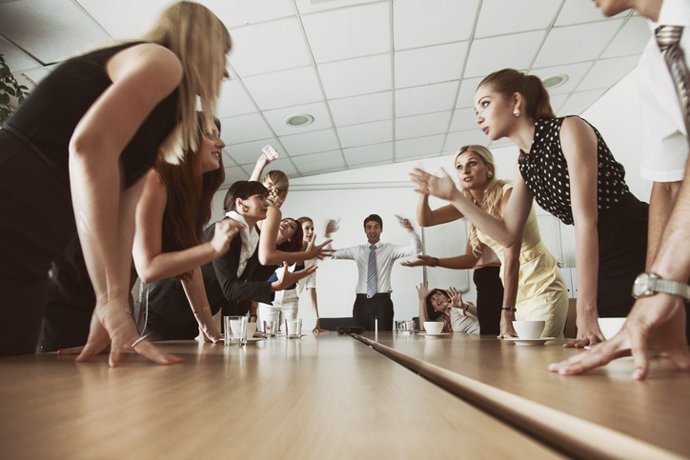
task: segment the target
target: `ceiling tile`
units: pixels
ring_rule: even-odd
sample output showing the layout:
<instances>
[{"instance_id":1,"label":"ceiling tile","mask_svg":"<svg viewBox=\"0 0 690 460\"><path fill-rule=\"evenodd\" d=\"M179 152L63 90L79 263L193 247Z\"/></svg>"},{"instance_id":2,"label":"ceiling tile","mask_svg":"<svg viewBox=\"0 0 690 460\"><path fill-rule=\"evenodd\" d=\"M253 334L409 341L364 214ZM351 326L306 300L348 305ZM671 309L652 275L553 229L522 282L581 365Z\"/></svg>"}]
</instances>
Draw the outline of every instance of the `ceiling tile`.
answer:
<instances>
[{"instance_id":1,"label":"ceiling tile","mask_svg":"<svg viewBox=\"0 0 690 460\"><path fill-rule=\"evenodd\" d=\"M394 49L399 50L443 43L468 40L472 31L477 11L478 0L465 0L461 1L453 0L397 0L393 3L394 19Z\"/></svg>"},{"instance_id":2,"label":"ceiling tile","mask_svg":"<svg viewBox=\"0 0 690 460\"><path fill-rule=\"evenodd\" d=\"M331 127L331 121L325 103L321 102L268 111L263 112L266 118L276 134L281 136L285 135L298 134L327 128ZM314 118L314 122L310 125L299 127L288 126L284 121L289 117L299 114L311 114Z\"/></svg>"},{"instance_id":3,"label":"ceiling tile","mask_svg":"<svg viewBox=\"0 0 690 460\"><path fill-rule=\"evenodd\" d=\"M559 95L550 96L550 100L551 106L554 112L557 116L561 116L562 113L560 109L561 107L568 98L569 94L557 94Z\"/></svg>"},{"instance_id":4,"label":"ceiling tile","mask_svg":"<svg viewBox=\"0 0 690 460\"><path fill-rule=\"evenodd\" d=\"M328 101L334 121L339 126L351 125L393 118L393 113L392 106L393 102L391 90L379 93L332 100Z\"/></svg>"},{"instance_id":5,"label":"ceiling tile","mask_svg":"<svg viewBox=\"0 0 690 460\"><path fill-rule=\"evenodd\" d=\"M460 108L469 107L474 107L474 95L479 84L484 77L483 75L482 77L468 78L461 81L460 89L456 103L456 107Z\"/></svg>"},{"instance_id":6,"label":"ceiling tile","mask_svg":"<svg viewBox=\"0 0 690 460\"><path fill-rule=\"evenodd\" d=\"M395 108L396 116L400 117L442 111L451 109L454 100L458 89L459 81L455 81L426 86L410 88L395 91Z\"/></svg>"},{"instance_id":7,"label":"ceiling tile","mask_svg":"<svg viewBox=\"0 0 690 460\"><path fill-rule=\"evenodd\" d=\"M395 53L395 84L396 88L408 87L459 79L462 65L465 60L468 42L461 42L404 51Z\"/></svg>"},{"instance_id":8,"label":"ceiling tile","mask_svg":"<svg viewBox=\"0 0 690 460\"><path fill-rule=\"evenodd\" d=\"M325 62L382 53L390 51L390 29L389 6L387 2L366 5L350 8L333 10L322 13L304 16L302 21L312 52L317 63Z\"/></svg>"},{"instance_id":9,"label":"ceiling tile","mask_svg":"<svg viewBox=\"0 0 690 460\"><path fill-rule=\"evenodd\" d=\"M482 77L492 72L505 68L512 68L521 69L528 68L534 57L543 39L545 31L529 32L476 40L472 43L464 75L466 77Z\"/></svg>"},{"instance_id":10,"label":"ceiling tile","mask_svg":"<svg viewBox=\"0 0 690 460\"><path fill-rule=\"evenodd\" d=\"M311 64L311 58L297 19L289 18L270 22L238 28L232 30L233 47L229 57L230 63L241 77L305 66Z\"/></svg>"},{"instance_id":11,"label":"ceiling tile","mask_svg":"<svg viewBox=\"0 0 690 460\"><path fill-rule=\"evenodd\" d=\"M335 151L312 154L298 156L291 158L299 170L304 174L312 174L343 169L346 166L340 150L335 150Z\"/></svg>"},{"instance_id":12,"label":"ceiling tile","mask_svg":"<svg viewBox=\"0 0 690 460\"><path fill-rule=\"evenodd\" d=\"M249 173L245 172L242 168L238 167L225 167L225 178L224 185L227 186L223 188L227 188L235 182L241 180L247 180L249 177Z\"/></svg>"},{"instance_id":13,"label":"ceiling tile","mask_svg":"<svg viewBox=\"0 0 690 460\"><path fill-rule=\"evenodd\" d=\"M490 141L488 137L484 135L482 131L477 128L472 130L459 132L452 132L448 134L442 153L443 154L456 154L462 146L473 144L474 145L479 145L488 146ZM451 168L452 164L449 163L450 164L445 166L448 172Z\"/></svg>"},{"instance_id":14,"label":"ceiling tile","mask_svg":"<svg viewBox=\"0 0 690 460\"><path fill-rule=\"evenodd\" d=\"M576 24L595 21L599 21L607 19L597 7L593 0L592 2L577 0L567 0L560 12L555 24L556 26ZM620 18L628 15L629 11L625 11L613 17L616 18Z\"/></svg>"},{"instance_id":15,"label":"ceiling tile","mask_svg":"<svg viewBox=\"0 0 690 460\"><path fill-rule=\"evenodd\" d=\"M198 2L203 4L213 11L224 23L230 29L231 35L234 27L268 21L295 15L296 11L292 0L204 0Z\"/></svg>"},{"instance_id":16,"label":"ceiling tile","mask_svg":"<svg viewBox=\"0 0 690 460\"><path fill-rule=\"evenodd\" d=\"M494 0L482 0L481 9L475 33L476 38L541 29L545 29L552 23L560 6L560 2L552 0L524 0L516 1ZM529 14L524 13L529 10Z\"/></svg>"},{"instance_id":17,"label":"ceiling tile","mask_svg":"<svg viewBox=\"0 0 690 460\"><path fill-rule=\"evenodd\" d=\"M596 61L591 70L584 78L578 86L576 91L581 91L605 88L611 87L635 68L639 60L639 56L630 56L626 57L614 58Z\"/></svg>"},{"instance_id":18,"label":"ceiling tile","mask_svg":"<svg viewBox=\"0 0 690 460\"><path fill-rule=\"evenodd\" d=\"M474 108L464 108L462 109L455 110L450 128L450 131L464 131L468 130L475 129L479 130L477 122L477 117Z\"/></svg>"},{"instance_id":19,"label":"ceiling tile","mask_svg":"<svg viewBox=\"0 0 690 460\"><path fill-rule=\"evenodd\" d=\"M355 5L369 3L380 0L294 0L299 12L302 14L306 14L318 12L332 9L349 7Z\"/></svg>"},{"instance_id":20,"label":"ceiling tile","mask_svg":"<svg viewBox=\"0 0 690 460\"><path fill-rule=\"evenodd\" d=\"M630 18L616 36L609 46L607 47L602 56L603 58L636 54L641 54L651 37L651 31L646 19L638 16Z\"/></svg>"},{"instance_id":21,"label":"ceiling tile","mask_svg":"<svg viewBox=\"0 0 690 460\"><path fill-rule=\"evenodd\" d=\"M41 66L41 64L30 56L0 36L0 52L4 57L6 63L14 75L24 70L33 69Z\"/></svg>"},{"instance_id":22,"label":"ceiling tile","mask_svg":"<svg viewBox=\"0 0 690 460\"><path fill-rule=\"evenodd\" d=\"M371 123L347 126L338 128L338 133L343 147L353 147L376 143L391 141L393 138L393 124L392 120L385 120Z\"/></svg>"},{"instance_id":23,"label":"ceiling tile","mask_svg":"<svg viewBox=\"0 0 690 460\"><path fill-rule=\"evenodd\" d=\"M243 88L238 80L227 80L223 82L221 94L217 106L217 114L218 118L224 118L256 112L257 109L254 103Z\"/></svg>"},{"instance_id":24,"label":"ceiling tile","mask_svg":"<svg viewBox=\"0 0 690 460\"><path fill-rule=\"evenodd\" d=\"M545 67L596 59L602 52L620 27L623 20L602 22L562 27L552 29L546 39L535 62L533 67ZM564 49L568 49L568 53L563 53ZM578 46L571 46L576 42Z\"/></svg>"},{"instance_id":25,"label":"ceiling tile","mask_svg":"<svg viewBox=\"0 0 690 460\"><path fill-rule=\"evenodd\" d=\"M556 87L548 88L550 95L567 93L575 89L585 75L591 68L594 61L589 61L581 63L569 65L565 65L532 69L533 70L529 73L537 76L543 80L551 76L561 75L565 75L569 78L564 83Z\"/></svg>"},{"instance_id":26,"label":"ceiling tile","mask_svg":"<svg viewBox=\"0 0 690 460\"><path fill-rule=\"evenodd\" d=\"M382 143L343 149L344 154L348 165L353 166L367 164L378 164L389 163L393 158L393 143L391 142Z\"/></svg>"},{"instance_id":27,"label":"ceiling tile","mask_svg":"<svg viewBox=\"0 0 690 460\"><path fill-rule=\"evenodd\" d=\"M97 44L105 42L111 39L88 14L76 4L70 1L60 0L34 0L30 1L18 1L0 4L0 30L3 36L20 46L43 64L54 63L84 52Z\"/></svg>"},{"instance_id":28,"label":"ceiling tile","mask_svg":"<svg viewBox=\"0 0 690 460\"><path fill-rule=\"evenodd\" d=\"M172 0L149 0L145 1L135 0L119 0L115 2L105 2L101 0L76 0L113 38L134 38L139 37L149 30L166 7L175 2Z\"/></svg>"},{"instance_id":29,"label":"ceiling tile","mask_svg":"<svg viewBox=\"0 0 690 460\"><path fill-rule=\"evenodd\" d=\"M328 99L352 96L368 93L372 93L391 89L391 58L389 54L378 55L318 65L318 71L321 77L325 93Z\"/></svg>"},{"instance_id":30,"label":"ceiling tile","mask_svg":"<svg viewBox=\"0 0 690 460\"><path fill-rule=\"evenodd\" d=\"M321 101L323 97L315 69L311 66L270 73L242 79L247 89L261 109L271 109Z\"/></svg>"},{"instance_id":31,"label":"ceiling tile","mask_svg":"<svg viewBox=\"0 0 690 460\"><path fill-rule=\"evenodd\" d=\"M447 132L451 112L447 111L400 118L396 118L396 123L395 138L398 140L443 133Z\"/></svg>"},{"instance_id":32,"label":"ceiling tile","mask_svg":"<svg viewBox=\"0 0 690 460\"><path fill-rule=\"evenodd\" d=\"M273 134L260 115L256 113L234 117L221 119L222 127L222 136L227 144L233 144L268 138Z\"/></svg>"},{"instance_id":33,"label":"ceiling tile","mask_svg":"<svg viewBox=\"0 0 690 460\"><path fill-rule=\"evenodd\" d=\"M290 156L294 156L317 152L322 152L328 150L339 149L339 142L333 129L325 129L327 130L316 131L286 136L281 136L280 140Z\"/></svg>"},{"instance_id":34,"label":"ceiling tile","mask_svg":"<svg viewBox=\"0 0 690 460\"><path fill-rule=\"evenodd\" d=\"M398 161L411 158L420 157L424 157L434 155L438 155L442 148L445 135L433 135L435 136L430 136L404 140L399 140L395 142L395 160Z\"/></svg>"},{"instance_id":35,"label":"ceiling tile","mask_svg":"<svg viewBox=\"0 0 690 460\"><path fill-rule=\"evenodd\" d=\"M587 109L603 95L608 90L604 89L599 89L590 91L576 92L572 93L560 110L562 116L569 115L579 115Z\"/></svg>"},{"instance_id":36,"label":"ceiling tile","mask_svg":"<svg viewBox=\"0 0 690 460\"><path fill-rule=\"evenodd\" d=\"M225 147L224 151L232 160L241 165L250 164L248 163L254 164L261 154L261 150L265 145L269 144L274 146L282 157L286 156L283 148L277 142L273 137L250 142L228 145Z\"/></svg>"}]
</instances>

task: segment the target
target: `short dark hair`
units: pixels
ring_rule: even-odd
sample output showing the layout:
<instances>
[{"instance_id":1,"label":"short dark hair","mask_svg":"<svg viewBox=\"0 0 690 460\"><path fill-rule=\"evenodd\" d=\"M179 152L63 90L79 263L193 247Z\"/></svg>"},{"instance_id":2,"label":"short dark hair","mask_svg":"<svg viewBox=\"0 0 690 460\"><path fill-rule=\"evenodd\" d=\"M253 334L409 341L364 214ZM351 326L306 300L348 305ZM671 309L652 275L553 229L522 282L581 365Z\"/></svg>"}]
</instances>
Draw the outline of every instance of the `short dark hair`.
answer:
<instances>
[{"instance_id":1,"label":"short dark hair","mask_svg":"<svg viewBox=\"0 0 690 460\"><path fill-rule=\"evenodd\" d=\"M363 224L364 228L369 221L373 221L378 223L383 230L383 222L380 216L376 214L371 214L365 218Z\"/></svg>"},{"instance_id":2,"label":"short dark hair","mask_svg":"<svg viewBox=\"0 0 690 460\"><path fill-rule=\"evenodd\" d=\"M430 291L427 295L425 299L427 315L428 321L434 321L440 317L441 313L434 309L432 302L432 296L435 294L440 293L444 295L450 299L448 292L442 289L435 288Z\"/></svg>"},{"instance_id":3,"label":"short dark hair","mask_svg":"<svg viewBox=\"0 0 690 460\"><path fill-rule=\"evenodd\" d=\"M246 199L254 195L260 195L267 196L268 194L267 188L257 181L236 181L231 185L226 194L224 201L224 210L227 212L235 210L235 202L237 198Z\"/></svg>"}]
</instances>

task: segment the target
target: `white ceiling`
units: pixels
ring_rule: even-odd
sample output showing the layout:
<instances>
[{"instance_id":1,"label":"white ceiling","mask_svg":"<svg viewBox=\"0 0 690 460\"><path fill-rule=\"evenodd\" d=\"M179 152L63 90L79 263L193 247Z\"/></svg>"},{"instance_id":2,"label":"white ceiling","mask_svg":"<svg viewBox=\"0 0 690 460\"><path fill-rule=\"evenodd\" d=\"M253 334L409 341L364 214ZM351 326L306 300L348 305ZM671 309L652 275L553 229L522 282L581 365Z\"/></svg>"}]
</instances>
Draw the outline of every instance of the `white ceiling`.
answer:
<instances>
[{"instance_id":1,"label":"white ceiling","mask_svg":"<svg viewBox=\"0 0 690 460\"><path fill-rule=\"evenodd\" d=\"M225 82L218 112L223 125L227 183L247 178L263 144L273 144L282 156L270 166L297 177L448 154L467 143L490 144L475 124L471 100L477 84L485 74L509 66L543 77L565 73L569 78L566 83L549 91L557 114L580 114L633 68L650 34L644 20L627 12L606 20L589 0L210 0L202 1L226 23L233 38L233 49L229 57L231 80ZM144 32L170 0L0 0L0 49L14 72L38 81L58 62L113 38L135 38ZM306 112L314 116L314 124L296 129L285 124L286 117Z\"/></svg>"}]
</instances>

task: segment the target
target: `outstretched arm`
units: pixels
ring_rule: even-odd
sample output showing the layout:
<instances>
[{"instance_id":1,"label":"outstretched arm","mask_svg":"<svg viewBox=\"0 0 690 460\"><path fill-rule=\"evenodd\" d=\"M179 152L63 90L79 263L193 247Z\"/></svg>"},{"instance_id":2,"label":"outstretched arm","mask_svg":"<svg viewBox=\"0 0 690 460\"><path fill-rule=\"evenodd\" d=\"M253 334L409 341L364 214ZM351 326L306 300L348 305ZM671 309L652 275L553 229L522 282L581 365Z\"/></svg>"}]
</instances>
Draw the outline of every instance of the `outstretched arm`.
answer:
<instances>
[{"instance_id":1,"label":"outstretched arm","mask_svg":"<svg viewBox=\"0 0 690 460\"><path fill-rule=\"evenodd\" d=\"M182 279L181 282L193 313L198 323L199 327L200 339L205 342L215 343L222 339L217 327L213 320L213 316L210 307L206 292L200 266L193 270L191 279Z\"/></svg>"},{"instance_id":2,"label":"outstretched arm","mask_svg":"<svg viewBox=\"0 0 690 460\"><path fill-rule=\"evenodd\" d=\"M474 204L458 190L450 177L442 167L441 176L435 176L418 168L410 174L411 178L416 184L416 191L425 194L429 194L448 201L477 228L498 242L505 247L511 246L520 240L523 228L531 207L533 198L516 166L515 178L509 202L503 209L503 219L496 218Z\"/></svg>"},{"instance_id":3,"label":"outstretched arm","mask_svg":"<svg viewBox=\"0 0 690 460\"><path fill-rule=\"evenodd\" d=\"M470 269L474 267L479 259L476 255L474 255L469 244L467 244L466 254L445 258L441 258L425 255L418 255L416 260L410 261L405 261L401 262L401 265L409 267L424 266L439 267L453 269Z\"/></svg>"},{"instance_id":4,"label":"outstretched arm","mask_svg":"<svg viewBox=\"0 0 690 460\"><path fill-rule=\"evenodd\" d=\"M278 158L278 152L272 146L268 145L263 148L261 153L253 170L249 180L252 181L259 181L264 170L267 165L274 160Z\"/></svg>"},{"instance_id":5,"label":"outstretched arm","mask_svg":"<svg viewBox=\"0 0 690 460\"><path fill-rule=\"evenodd\" d=\"M428 202L429 194L419 193L419 197L416 215L418 223L421 227L429 227L451 222L463 217L461 213L451 204L448 204L434 210L431 209Z\"/></svg>"},{"instance_id":6,"label":"outstretched arm","mask_svg":"<svg viewBox=\"0 0 690 460\"><path fill-rule=\"evenodd\" d=\"M269 206L266 219L263 222L259 244L259 260L262 265L275 265L285 261L290 264L316 258L322 259L324 257L331 254L332 250L325 248L333 240L328 240L319 245L315 245L312 240L305 251L294 252L290 252L279 250L276 243L277 239L279 226L282 215L280 210L274 206Z\"/></svg>"},{"instance_id":7,"label":"outstretched arm","mask_svg":"<svg viewBox=\"0 0 690 460\"><path fill-rule=\"evenodd\" d=\"M425 281L418 285L417 288L419 303L419 325L420 331L425 331L424 326L424 322L428 321L426 309L426 299L428 292L428 283L429 282Z\"/></svg>"}]
</instances>

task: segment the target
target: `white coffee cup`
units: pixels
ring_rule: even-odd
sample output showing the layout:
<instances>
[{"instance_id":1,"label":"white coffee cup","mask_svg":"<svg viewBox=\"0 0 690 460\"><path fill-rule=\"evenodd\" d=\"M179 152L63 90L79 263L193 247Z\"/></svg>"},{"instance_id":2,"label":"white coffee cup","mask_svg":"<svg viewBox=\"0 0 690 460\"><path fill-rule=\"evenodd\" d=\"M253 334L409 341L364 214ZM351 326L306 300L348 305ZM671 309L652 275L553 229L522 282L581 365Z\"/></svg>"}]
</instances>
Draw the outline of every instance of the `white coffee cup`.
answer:
<instances>
[{"instance_id":1,"label":"white coffee cup","mask_svg":"<svg viewBox=\"0 0 690 460\"><path fill-rule=\"evenodd\" d=\"M519 338L524 339L536 339L540 338L543 330L545 326L545 320L525 320L523 321L513 321L512 323L515 330Z\"/></svg>"},{"instance_id":2,"label":"white coffee cup","mask_svg":"<svg viewBox=\"0 0 690 460\"><path fill-rule=\"evenodd\" d=\"M620 330L625 322L626 318L624 317L608 317L604 318L598 318L599 327L606 340L608 340L615 336Z\"/></svg>"},{"instance_id":3,"label":"white coffee cup","mask_svg":"<svg viewBox=\"0 0 690 460\"><path fill-rule=\"evenodd\" d=\"M443 322L430 321L426 321L422 324L424 324L424 328L427 333L432 334L439 334L442 332L443 328Z\"/></svg>"}]
</instances>

